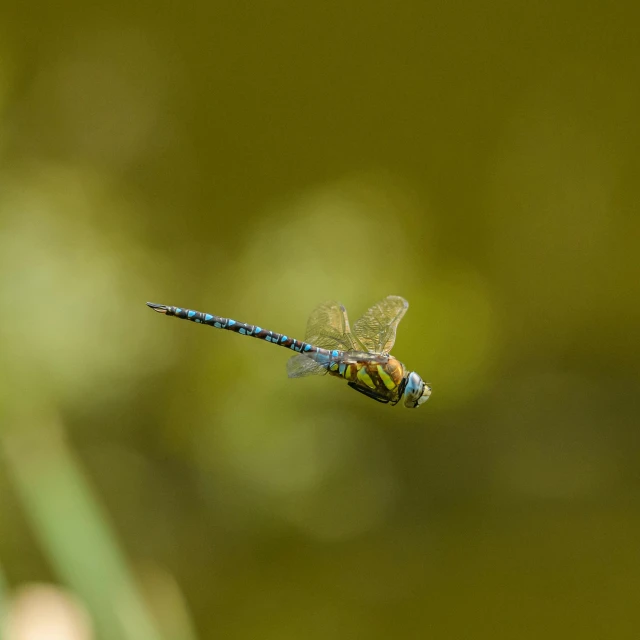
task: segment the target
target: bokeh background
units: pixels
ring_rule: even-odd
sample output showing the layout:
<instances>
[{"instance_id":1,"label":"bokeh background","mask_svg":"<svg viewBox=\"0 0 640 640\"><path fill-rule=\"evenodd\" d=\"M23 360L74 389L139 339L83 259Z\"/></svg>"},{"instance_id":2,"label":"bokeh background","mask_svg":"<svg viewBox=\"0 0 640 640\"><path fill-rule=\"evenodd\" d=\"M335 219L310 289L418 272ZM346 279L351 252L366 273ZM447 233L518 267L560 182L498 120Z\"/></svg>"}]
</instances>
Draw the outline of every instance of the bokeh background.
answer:
<instances>
[{"instance_id":1,"label":"bokeh background","mask_svg":"<svg viewBox=\"0 0 640 640\"><path fill-rule=\"evenodd\" d=\"M574 2L294 2L93 3L65 0L58 3L2 3L0 19L0 623L4 640L386 639L519 638L636 639L640 630L639 305L640 44L636 3ZM331 378L287 379L284 349L152 314L146 300L225 315L301 338L311 309L326 298L343 301L354 319L372 303L393 292L411 304L393 353L434 385L432 399L417 412L378 405Z\"/></svg>"}]
</instances>

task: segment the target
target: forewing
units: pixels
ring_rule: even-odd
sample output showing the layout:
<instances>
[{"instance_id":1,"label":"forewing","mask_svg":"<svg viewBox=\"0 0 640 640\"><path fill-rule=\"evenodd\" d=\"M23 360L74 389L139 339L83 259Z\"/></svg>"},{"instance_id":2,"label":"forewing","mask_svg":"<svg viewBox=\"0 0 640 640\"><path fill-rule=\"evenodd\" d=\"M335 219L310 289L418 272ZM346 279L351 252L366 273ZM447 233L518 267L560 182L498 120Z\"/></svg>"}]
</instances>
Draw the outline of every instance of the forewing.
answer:
<instances>
[{"instance_id":1,"label":"forewing","mask_svg":"<svg viewBox=\"0 0 640 640\"><path fill-rule=\"evenodd\" d=\"M290 358L287 363L287 367L288 377L295 378L304 377L314 375L323 375L327 373L327 368L305 355L301 354L297 354Z\"/></svg>"},{"instance_id":2,"label":"forewing","mask_svg":"<svg viewBox=\"0 0 640 640\"><path fill-rule=\"evenodd\" d=\"M350 328L346 308L337 301L328 301L317 306L311 314L308 320L305 341L315 346L327 349L350 350L357 350L362 348L352 334Z\"/></svg>"},{"instance_id":3,"label":"forewing","mask_svg":"<svg viewBox=\"0 0 640 640\"><path fill-rule=\"evenodd\" d=\"M408 309L408 302L400 296L389 296L374 305L359 319L354 323L353 332L355 336L369 352L384 354L389 354L395 342L397 326Z\"/></svg>"}]
</instances>

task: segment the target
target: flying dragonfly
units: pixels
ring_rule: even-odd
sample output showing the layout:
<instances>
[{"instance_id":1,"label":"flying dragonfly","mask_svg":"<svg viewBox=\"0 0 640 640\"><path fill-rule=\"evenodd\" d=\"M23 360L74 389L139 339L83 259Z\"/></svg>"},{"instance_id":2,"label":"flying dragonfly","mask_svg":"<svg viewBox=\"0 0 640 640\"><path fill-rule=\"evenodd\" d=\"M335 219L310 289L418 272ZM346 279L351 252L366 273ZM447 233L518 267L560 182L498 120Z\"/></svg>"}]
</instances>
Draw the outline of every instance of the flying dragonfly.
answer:
<instances>
[{"instance_id":1,"label":"flying dragonfly","mask_svg":"<svg viewBox=\"0 0 640 640\"><path fill-rule=\"evenodd\" d=\"M394 405L402 399L406 408L417 408L431 396L431 386L423 381L417 373L408 371L404 364L389 354L395 342L397 327L410 305L400 296L387 296L372 307L350 327L347 312L343 305L334 301L325 302L315 308L308 320L305 340L301 341L285 335L231 319L180 307L169 306L147 302L148 306L159 313L230 331L260 339L289 349L296 352L287 363L288 377L293 378L326 374L345 379L351 388L379 402Z\"/></svg>"}]
</instances>

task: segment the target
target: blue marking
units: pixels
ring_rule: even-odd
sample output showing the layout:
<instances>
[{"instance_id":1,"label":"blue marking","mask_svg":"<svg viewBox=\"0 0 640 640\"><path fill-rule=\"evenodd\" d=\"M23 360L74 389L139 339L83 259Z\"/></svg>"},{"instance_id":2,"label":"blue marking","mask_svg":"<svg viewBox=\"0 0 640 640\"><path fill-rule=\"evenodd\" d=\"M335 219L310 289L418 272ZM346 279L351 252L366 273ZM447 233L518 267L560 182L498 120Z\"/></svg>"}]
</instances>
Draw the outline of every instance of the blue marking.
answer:
<instances>
[{"instance_id":1,"label":"blue marking","mask_svg":"<svg viewBox=\"0 0 640 640\"><path fill-rule=\"evenodd\" d=\"M176 313L181 313L182 309L180 308L176 308L175 314Z\"/></svg>"},{"instance_id":2,"label":"blue marking","mask_svg":"<svg viewBox=\"0 0 640 640\"><path fill-rule=\"evenodd\" d=\"M341 363L339 366L339 372L341 375L345 373L344 372L346 368L346 363Z\"/></svg>"},{"instance_id":3,"label":"blue marking","mask_svg":"<svg viewBox=\"0 0 640 640\"><path fill-rule=\"evenodd\" d=\"M255 333L259 333L263 330L259 327L255 327Z\"/></svg>"},{"instance_id":4,"label":"blue marking","mask_svg":"<svg viewBox=\"0 0 640 640\"><path fill-rule=\"evenodd\" d=\"M200 323L202 321L200 319L196 319L195 321L196 323Z\"/></svg>"},{"instance_id":5,"label":"blue marking","mask_svg":"<svg viewBox=\"0 0 640 640\"><path fill-rule=\"evenodd\" d=\"M222 328L222 326L220 322L215 322L214 325L214 327L218 328Z\"/></svg>"},{"instance_id":6,"label":"blue marking","mask_svg":"<svg viewBox=\"0 0 640 640\"><path fill-rule=\"evenodd\" d=\"M338 357L339 353L337 350L333 350L331 353L331 356L334 357Z\"/></svg>"},{"instance_id":7,"label":"blue marking","mask_svg":"<svg viewBox=\"0 0 640 640\"><path fill-rule=\"evenodd\" d=\"M190 318L196 315L196 312L191 310L188 313L188 317Z\"/></svg>"},{"instance_id":8,"label":"blue marking","mask_svg":"<svg viewBox=\"0 0 640 640\"><path fill-rule=\"evenodd\" d=\"M235 325L237 323L234 320L230 319L228 321L228 325L231 326Z\"/></svg>"},{"instance_id":9,"label":"blue marking","mask_svg":"<svg viewBox=\"0 0 640 640\"><path fill-rule=\"evenodd\" d=\"M295 343L292 343L290 346L291 349L295 350Z\"/></svg>"},{"instance_id":10,"label":"blue marking","mask_svg":"<svg viewBox=\"0 0 640 640\"><path fill-rule=\"evenodd\" d=\"M265 339L267 341L271 342L271 336L269 335L267 335Z\"/></svg>"},{"instance_id":11,"label":"blue marking","mask_svg":"<svg viewBox=\"0 0 640 640\"><path fill-rule=\"evenodd\" d=\"M280 339L281 342L285 342L287 340L287 336L286 335L282 335Z\"/></svg>"},{"instance_id":12,"label":"blue marking","mask_svg":"<svg viewBox=\"0 0 640 640\"><path fill-rule=\"evenodd\" d=\"M244 334L246 334L246 332L244 328L240 328L239 331L239 333Z\"/></svg>"},{"instance_id":13,"label":"blue marking","mask_svg":"<svg viewBox=\"0 0 640 640\"><path fill-rule=\"evenodd\" d=\"M305 351L310 351L311 349L311 345L307 344L306 344L304 348Z\"/></svg>"},{"instance_id":14,"label":"blue marking","mask_svg":"<svg viewBox=\"0 0 640 640\"><path fill-rule=\"evenodd\" d=\"M214 317L210 314L205 314L205 321L211 321L213 318Z\"/></svg>"}]
</instances>

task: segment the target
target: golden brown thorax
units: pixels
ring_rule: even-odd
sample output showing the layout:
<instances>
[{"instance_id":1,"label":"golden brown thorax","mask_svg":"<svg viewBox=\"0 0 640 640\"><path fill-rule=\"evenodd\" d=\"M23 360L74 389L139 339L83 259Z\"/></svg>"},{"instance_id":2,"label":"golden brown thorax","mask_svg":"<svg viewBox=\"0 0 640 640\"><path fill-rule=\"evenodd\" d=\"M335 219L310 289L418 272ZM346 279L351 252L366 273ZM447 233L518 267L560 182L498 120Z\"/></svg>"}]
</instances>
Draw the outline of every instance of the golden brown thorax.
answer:
<instances>
[{"instance_id":1,"label":"golden brown thorax","mask_svg":"<svg viewBox=\"0 0 640 640\"><path fill-rule=\"evenodd\" d=\"M395 404L400 399L405 373L405 367L400 361L391 356L364 354L355 354L351 357L346 355L339 368L330 368L329 374L343 378L365 392L381 400Z\"/></svg>"}]
</instances>

